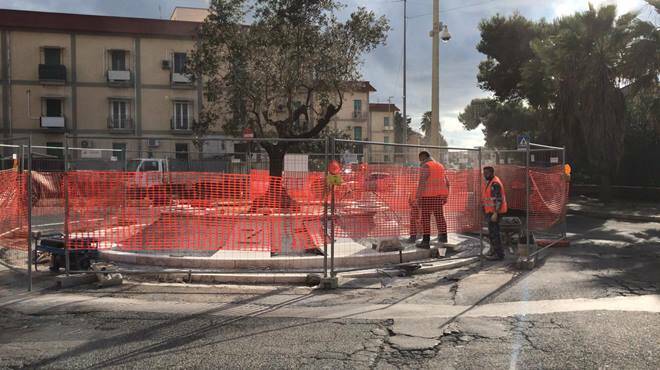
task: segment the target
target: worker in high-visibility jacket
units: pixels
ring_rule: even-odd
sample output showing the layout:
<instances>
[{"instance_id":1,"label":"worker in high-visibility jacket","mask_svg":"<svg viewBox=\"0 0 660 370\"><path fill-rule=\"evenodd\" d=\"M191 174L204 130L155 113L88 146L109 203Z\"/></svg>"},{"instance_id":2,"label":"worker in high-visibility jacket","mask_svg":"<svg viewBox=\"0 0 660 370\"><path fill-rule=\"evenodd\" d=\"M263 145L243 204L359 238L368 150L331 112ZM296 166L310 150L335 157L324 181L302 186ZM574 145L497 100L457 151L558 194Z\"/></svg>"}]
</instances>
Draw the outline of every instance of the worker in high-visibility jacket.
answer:
<instances>
[{"instance_id":1,"label":"worker in high-visibility jacket","mask_svg":"<svg viewBox=\"0 0 660 370\"><path fill-rule=\"evenodd\" d=\"M502 215L508 211L505 189L501 180L495 175L495 171L493 167L488 166L483 169L484 177L486 181L482 195L483 207L488 223L488 228L491 247L489 252L485 257L491 260L502 260L504 257L504 251L502 245L500 233L500 222Z\"/></svg>"},{"instance_id":2,"label":"worker in high-visibility jacket","mask_svg":"<svg viewBox=\"0 0 660 370\"><path fill-rule=\"evenodd\" d=\"M431 226L430 219L432 213L435 219L438 233L438 241L442 243L447 243L447 226L444 214L443 207L447 202L449 191L449 182L446 175L444 166L440 163L432 159L428 152L424 151L419 153L420 167L420 176L415 199L421 214L420 221L423 239L416 247L426 249L430 248L430 242ZM412 240L416 239L416 236L411 236Z\"/></svg>"}]
</instances>

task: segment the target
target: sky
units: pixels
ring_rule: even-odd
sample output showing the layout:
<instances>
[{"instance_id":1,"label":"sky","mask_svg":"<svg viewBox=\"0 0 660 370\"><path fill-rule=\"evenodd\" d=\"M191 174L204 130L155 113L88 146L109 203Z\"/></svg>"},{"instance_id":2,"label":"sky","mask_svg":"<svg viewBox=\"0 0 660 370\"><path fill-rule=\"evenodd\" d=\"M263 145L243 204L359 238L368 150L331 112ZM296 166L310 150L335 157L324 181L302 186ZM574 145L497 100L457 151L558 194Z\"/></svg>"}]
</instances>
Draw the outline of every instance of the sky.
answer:
<instances>
[{"instance_id":1,"label":"sky","mask_svg":"<svg viewBox=\"0 0 660 370\"><path fill-rule=\"evenodd\" d=\"M442 131L450 146L469 147L483 145L484 139L481 130L466 131L457 119L458 115L473 98L488 97L489 93L479 89L476 78L479 62L486 58L475 49L480 38L478 24L481 20L498 14L507 15L517 12L530 19L551 19L587 9L589 2L596 6L613 3L617 5L619 15L632 10L639 11L644 18L657 22L657 14L642 0L440 0L440 20L447 24L452 37L448 43L440 44L440 116ZM392 27L387 43L366 56L362 68L363 78L370 81L377 90L372 97L371 102L392 102L402 108L403 50L403 0L342 0L346 5L345 16L360 5L388 18ZM407 41L407 113L412 119L413 128L417 130L422 114L431 108L431 39L428 33L431 29L432 19L432 0L407 0L408 27ZM0 8L28 10L167 19L175 6L208 7L208 0L0 0Z\"/></svg>"}]
</instances>

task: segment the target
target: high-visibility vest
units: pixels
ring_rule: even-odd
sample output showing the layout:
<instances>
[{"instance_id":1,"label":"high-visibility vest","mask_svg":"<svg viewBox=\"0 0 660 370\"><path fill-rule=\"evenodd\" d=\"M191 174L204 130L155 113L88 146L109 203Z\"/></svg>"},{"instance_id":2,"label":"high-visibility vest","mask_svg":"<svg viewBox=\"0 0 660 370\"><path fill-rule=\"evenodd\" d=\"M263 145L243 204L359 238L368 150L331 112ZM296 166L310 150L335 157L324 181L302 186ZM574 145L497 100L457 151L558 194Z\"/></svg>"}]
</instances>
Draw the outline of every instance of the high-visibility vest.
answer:
<instances>
[{"instance_id":1,"label":"high-visibility vest","mask_svg":"<svg viewBox=\"0 0 660 370\"><path fill-rule=\"evenodd\" d=\"M429 170L429 176L427 180L425 188L422 190L421 195L423 197L448 196L449 191L446 179L445 173L445 169L443 165L432 160L425 163Z\"/></svg>"},{"instance_id":2,"label":"high-visibility vest","mask_svg":"<svg viewBox=\"0 0 660 370\"><path fill-rule=\"evenodd\" d=\"M491 195L492 185L493 183L499 184L501 191L501 205L498 213L506 213L508 210L505 191L504 187L500 179L495 175L492 180L486 184L484 188L483 195L483 199L484 211L487 213L495 213L495 203L496 199Z\"/></svg>"}]
</instances>

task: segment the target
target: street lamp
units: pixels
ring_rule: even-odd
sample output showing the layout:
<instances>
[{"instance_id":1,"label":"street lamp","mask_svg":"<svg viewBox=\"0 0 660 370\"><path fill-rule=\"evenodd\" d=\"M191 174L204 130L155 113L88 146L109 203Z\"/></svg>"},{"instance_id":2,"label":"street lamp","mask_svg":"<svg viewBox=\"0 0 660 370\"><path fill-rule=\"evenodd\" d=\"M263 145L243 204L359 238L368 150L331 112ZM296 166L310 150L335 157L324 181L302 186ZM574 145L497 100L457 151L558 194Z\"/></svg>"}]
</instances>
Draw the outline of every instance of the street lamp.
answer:
<instances>
[{"instance_id":1,"label":"street lamp","mask_svg":"<svg viewBox=\"0 0 660 370\"><path fill-rule=\"evenodd\" d=\"M446 25L439 21L439 0L434 0L433 5L433 29L430 33L430 35L433 39L432 62L432 105L431 134L430 139L431 145L437 145L439 141L440 126L439 121L439 48L440 38L444 42L448 42L451 38L447 25Z\"/></svg>"}]
</instances>

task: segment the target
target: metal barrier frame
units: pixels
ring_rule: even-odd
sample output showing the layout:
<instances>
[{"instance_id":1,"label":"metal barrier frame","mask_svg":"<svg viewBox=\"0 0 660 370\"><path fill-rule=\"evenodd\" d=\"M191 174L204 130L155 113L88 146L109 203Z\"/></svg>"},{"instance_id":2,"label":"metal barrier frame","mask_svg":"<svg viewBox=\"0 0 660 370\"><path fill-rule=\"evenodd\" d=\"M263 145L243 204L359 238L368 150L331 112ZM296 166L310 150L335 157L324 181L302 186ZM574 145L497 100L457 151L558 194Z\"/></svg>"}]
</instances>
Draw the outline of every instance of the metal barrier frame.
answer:
<instances>
[{"instance_id":1,"label":"metal barrier frame","mask_svg":"<svg viewBox=\"0 0 660 370\"><path fill-rule=\"evenodd\" d=\"M280 142L284 141L295 142L323 142L324 152L325 175L327 176L329 160L341 154L336 152L337 143L425 149L430 150L457 150L476 153L479 175L482 171L484 149L480 147L476 148L407 144L328 138L324 139L320 138L305 139L297 138L238 138L224 137L220 140L239 142ZM334 185L330 186L323 180L323 212L322 217L323 239L323 277L336 277L338 272L352 271L358 269L336 269L335 264L335 232L336 206ZM33 146L31 136L0 139L0 141L26 141L27 144L14 145L0 144L0 147L5 146L19 148L22 162L27 158L27 165L23 164L22 169L26 174L28 232L27 241L28 258L27 263L28 269L27 273L28 291L32 291L32 269L34 254L34 237L32 233L33 220L32 194L34 190L32 184L32 150L38 148L49 148L42 146ZM525 225L526 243L529 248L530 232L529 221L530 209L529 202L531 189L529 176L530 170L530 153L552 150L560 151L562 158L562 165L566 163L565 148L532 143L524 149L525 157L526 184L525 188L526 218ZM96 139L101 140L132 140L140 142L149 139L130 136L75 136L65 135L63 149L64 172L70 171L71 159L68 151L77 149L116 151L118 149L84 148L70 147L70 140ZM115 272L141 274L176 274L217 273L229 272L234 273L254 273L254 271L236 270L164 269L158 270L114 270L108 272ZM566 223L565 210L562 210L563 223L560 238L541 248L532 247L536 249L527 255L526 260L530 261L543 251L566 239ZM70 204L68 191L64 193L64 239L69 241L70 231L68 226ZM65 275L89 272L71 270L69 245L65 243ZM479 255L483 259L483 231L480 223L478 232L479 236ZM481 192L479 188L475 195L478 215L482 213ZM183 138L158 138L159 140L176 141L193 141L193 137ZM307 273L319 273L318 269L308 270L301 269L294 272ZM292 271L270 271L270 273L288 273ZM328 201L328 191L330 196Z\"/></svg>"},{"instance_id":2,"label":"metal barrier frame","mask_svg":"<svg viewBox=\"0 0 660 370\"><path fill-rule=\"evenodd\" d=\"M561 235L558 239L541 248L537 248L537 243L530 244L530 229L529 225L530 213L530 197L531 193L530 178L530 158L533 153L553 151L557 151L561 154L562 168L566 163L565 147L550 146L531 142L524 148L519 149L491 150L485 149L486 152L503 153L524 153L525 169L525 217L524 228L526 245L529 251L526 256L522 256L523 262L533 262L537 255L549 248L567 239L567 227L565 214L566 210L561 211L563 215ZM479 239L483 239L482 234Z\"/></svg>"},{"instance_id":3,"label":"metal barrier frame","mask_svg":"<svg viewBox=\"0 0 660 370\"><path fill-rule=\"evenodd\" d=\"M27 144L0 144L0 147L7 147L18 148L21 162L21 166L20 170L26 172L26 202L27 208L26 212L27 220L27 259L26 263L27 267L26 275L27 291L32 291L33 287L32 265L33 259L33 247L32 224L32 204L31 200L32 190L32 171L31 164L32 140L31 136L25 136L21 137L10 137L0 138L0 142L14 142L16 141L27 142ZM26 154L27 155L27 170L23 161ZM27 146L27 153L25 152Z\"/></svg>"}]
</instances>

